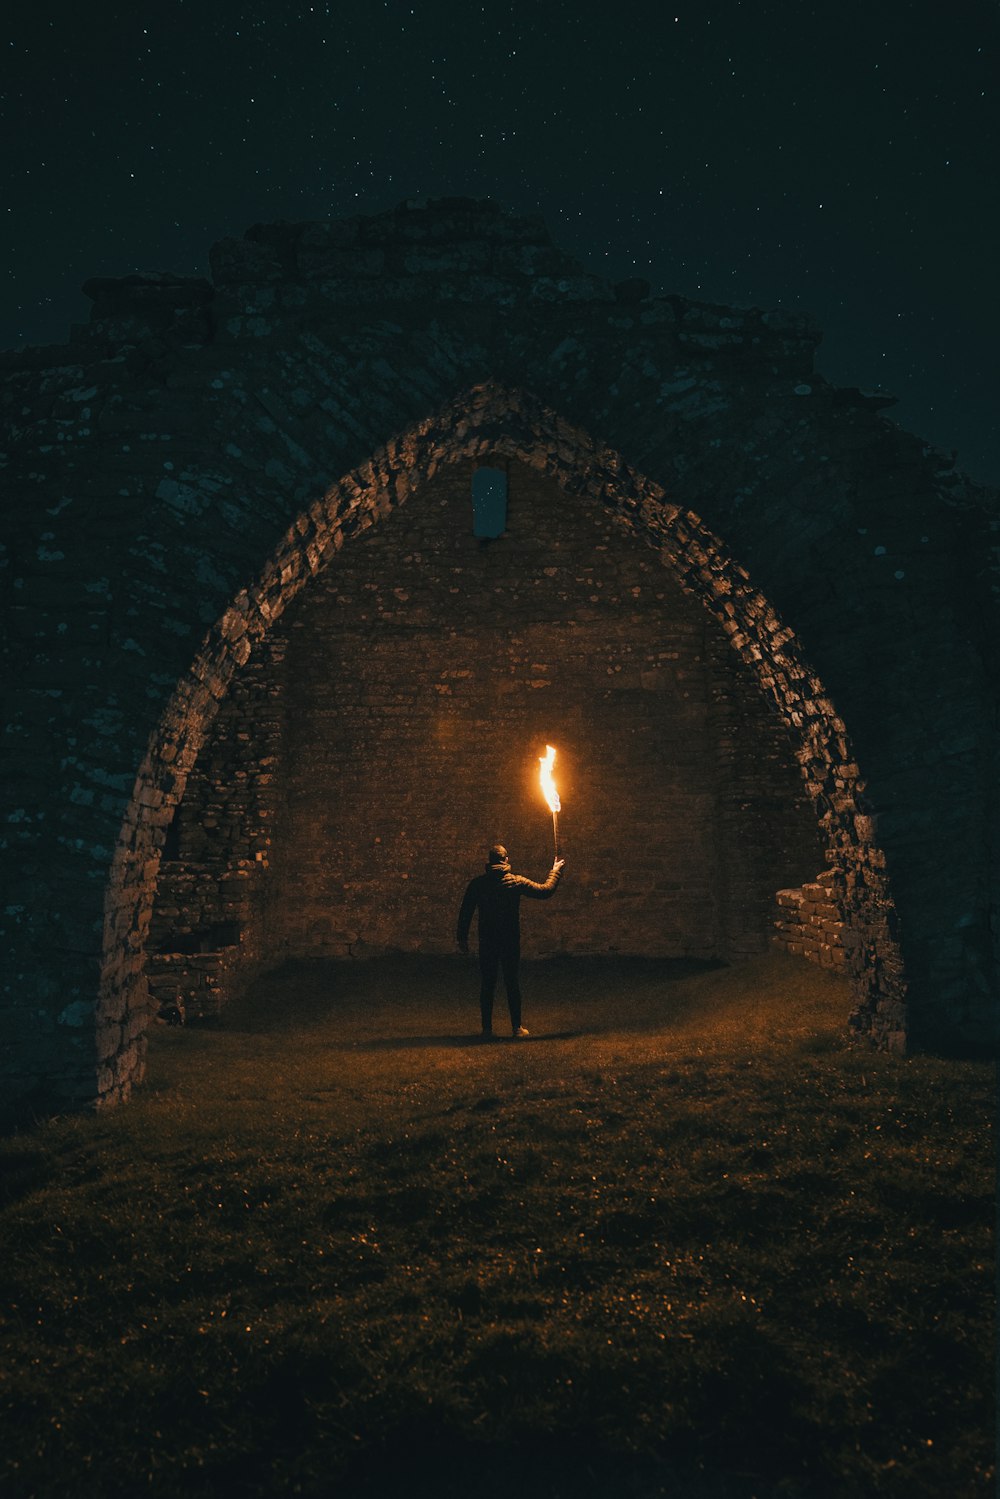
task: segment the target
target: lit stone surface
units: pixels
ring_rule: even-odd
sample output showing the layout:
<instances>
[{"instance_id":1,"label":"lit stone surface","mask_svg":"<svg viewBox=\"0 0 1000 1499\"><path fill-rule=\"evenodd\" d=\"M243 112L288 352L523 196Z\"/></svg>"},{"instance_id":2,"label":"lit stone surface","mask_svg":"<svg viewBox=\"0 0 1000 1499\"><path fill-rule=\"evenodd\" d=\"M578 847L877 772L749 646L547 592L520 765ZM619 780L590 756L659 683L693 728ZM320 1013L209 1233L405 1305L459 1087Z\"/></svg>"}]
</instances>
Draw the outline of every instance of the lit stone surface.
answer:
<instances>
[{"instance_id":1,"label":"lit stone surface","mask_svg":"<svg viewBox=\"0 0 1000 1499\"><path fill-rule=\"evenodd\" d=\"M550 822L537 792L537 752L555 740L567 806L561 840L572 869L556 904L539 908L525 932L524 953L610 953L738 959L766 946L774 888L789 878L813 877L824 847L787 731L763 700L754 674L741 665L719 624L600 503L512 463L507 535L485 546L472 534L471 463L442 469L391 518L347 547L285 613L220 713L190 780L161 876L151 941L151 985L166 1002L182 997L189 1015L210 1012L265 962L288 956L349 957L381 951L451 952L458 898L491 842L505 841L519 864L542 877L552 856ZM229 949L210 956L201 950L229 925Z\"/></svg>"},{"instance_id":2,"label":"lit stone surface","mask_svg":"<svg viewBox=\"0 0 1000 1499\"><path fill-rule=\"evenodd\" d=\"M311 580L333 588L332 561L362 540L373 556L439 473L479 460L518 464L599 510L715 623L787 736L823 838L815 869L833 870L843 960L857 988L856 1029L884 1046L990 1044L996 1011L996 742L998 501L884 418L871 398L829 386L812 367L818 333L800 318L650 297L642 282L610 287L551 245L542 225L479 204L451 202L338 224L263 226L212 251L213 283L171 276L93 282L94 318L63 346L4 356L2 465L10 535L1 563L12 706L5 735L4 1065L7 1099L23 1112L122 1099L141 1074L157 955L149 931L162 840L218 712L272 679L277 622ZM191 931L234 923L247 929L246 969L268 960L268 930L246 913L268 908L259 846L271 796L287 795L248 767L244 802L228 782L218 808L245 844L246 870L215 902L165 868L159 906L189 907ZM635 693L655 696L666 680L646 655ZM399 617L422 601L397 599L386 576L382 612ZM544 565L527 553L524 577L543 590ZM207 991L230 982L206 954ZM809 879L799 871L776 874L775 890Z\"/></svg>"}]
</instances>

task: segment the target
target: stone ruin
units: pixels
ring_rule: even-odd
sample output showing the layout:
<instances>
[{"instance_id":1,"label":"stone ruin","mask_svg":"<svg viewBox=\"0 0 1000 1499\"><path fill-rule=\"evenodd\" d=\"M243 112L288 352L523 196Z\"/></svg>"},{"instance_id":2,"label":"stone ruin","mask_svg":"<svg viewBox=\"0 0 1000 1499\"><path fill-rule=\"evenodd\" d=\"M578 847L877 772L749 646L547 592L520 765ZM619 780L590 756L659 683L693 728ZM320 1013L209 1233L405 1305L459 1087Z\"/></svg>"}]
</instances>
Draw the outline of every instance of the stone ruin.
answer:
<instances>
[{"instance_id":1,"label":"stone ruin","mask_svg":"<svg viewBox=\"0 0 1000 1499\"><path fill-rule=\"evenodd\" d=\"M534 952L744 958L774 942L848 974L855 999L844 1028L877 1047L964 1050L994 1046L997 996L997 704L999 498L883 415L890 398L832 386L813 367L819 332L802 316L654 296L640 279L609 285L553 245L542 223L472 200L441 200L347 221L259 226L211 248L211 280L152 273L88 282L93 314L63 345L3 355L6 672L2 1053L6 1106L16 1118L122 1100L141 1076L152 1017L212 1014L256 975L288 958L450 951L457 894L499 837L541 872L552 848L531 778L546 740L559 747L572 875L555 918L533 925ZM507 504L499 535L479 534L471 488L482 469L497 476Z\"/></svg>"}]
</instances>

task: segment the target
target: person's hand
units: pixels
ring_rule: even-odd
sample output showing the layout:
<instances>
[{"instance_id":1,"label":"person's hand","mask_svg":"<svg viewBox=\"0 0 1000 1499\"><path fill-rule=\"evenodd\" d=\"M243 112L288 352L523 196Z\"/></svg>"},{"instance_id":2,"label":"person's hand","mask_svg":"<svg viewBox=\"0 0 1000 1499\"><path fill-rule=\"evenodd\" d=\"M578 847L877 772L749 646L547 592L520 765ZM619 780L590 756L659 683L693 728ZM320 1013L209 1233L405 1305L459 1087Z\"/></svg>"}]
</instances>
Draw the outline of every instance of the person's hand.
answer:
<instances>
[{"instance_id":1,"label":"person's hand","mask_svg":"<svg viewBox=\"0 0 1000 1499\"><path fill-rule=\"evenodd\" d=\"M565 858L559 857L554 860L553 867L553 871L561 871L565 864Z\"/></svg>"}]
</instances>

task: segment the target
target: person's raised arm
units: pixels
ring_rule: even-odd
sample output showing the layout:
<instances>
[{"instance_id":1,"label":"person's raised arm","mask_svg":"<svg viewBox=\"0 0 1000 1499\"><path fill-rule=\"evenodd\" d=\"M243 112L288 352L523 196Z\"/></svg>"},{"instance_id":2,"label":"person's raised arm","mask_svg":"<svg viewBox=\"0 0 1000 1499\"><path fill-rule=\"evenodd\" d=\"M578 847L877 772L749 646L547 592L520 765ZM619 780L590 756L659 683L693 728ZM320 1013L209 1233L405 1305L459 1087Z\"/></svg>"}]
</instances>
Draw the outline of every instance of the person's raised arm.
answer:
<instances>
[{"instance_id":1,"label":"person's raised arm","mask_svg":"<svg viewBox=\"0 0 1000 1499\"><path fill-rule=\"evenodd\" d=\"M522 894L530 898L541 899L547 899L553 894L562 876L565 860L561 857L557 857L554 861L551 869L544 883L536 883L523 876L518 877L518 883Z\"/></svg>"}]
</instances>

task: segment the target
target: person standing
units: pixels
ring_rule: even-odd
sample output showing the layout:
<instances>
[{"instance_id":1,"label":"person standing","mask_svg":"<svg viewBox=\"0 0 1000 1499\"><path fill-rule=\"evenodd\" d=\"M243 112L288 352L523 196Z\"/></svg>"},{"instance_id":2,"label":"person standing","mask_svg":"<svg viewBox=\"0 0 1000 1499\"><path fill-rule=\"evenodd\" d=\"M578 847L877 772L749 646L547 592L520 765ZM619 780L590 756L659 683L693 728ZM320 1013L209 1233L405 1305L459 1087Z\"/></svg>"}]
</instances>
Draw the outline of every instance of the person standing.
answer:
<instances>
[{"instance_id":1,"label":"person standing","mask_svg":"<svg viewBox=\"0 0 1000 1499\"><path fill-rule=\"evenodd\" d=\"M478 911L478 939L481 982L480 999L483 1038L492 1038L492 1013L498 971L502 970L514 1039L526 1038L530 1033L521 1025L521 995L519 983L520 943L520 903L522 896L534 899L548 899L553 895L562 875L565 860L556 858L544 883L539 884L524 876L512 874L506 848L498 844L490 848L485 873L471 880L465 892L458 915L456 938L460 952L468 953L468 937L473 917Z\"/></svg>"}]
</instances>

